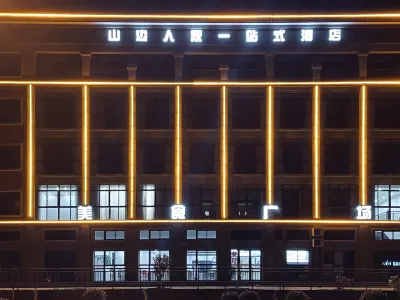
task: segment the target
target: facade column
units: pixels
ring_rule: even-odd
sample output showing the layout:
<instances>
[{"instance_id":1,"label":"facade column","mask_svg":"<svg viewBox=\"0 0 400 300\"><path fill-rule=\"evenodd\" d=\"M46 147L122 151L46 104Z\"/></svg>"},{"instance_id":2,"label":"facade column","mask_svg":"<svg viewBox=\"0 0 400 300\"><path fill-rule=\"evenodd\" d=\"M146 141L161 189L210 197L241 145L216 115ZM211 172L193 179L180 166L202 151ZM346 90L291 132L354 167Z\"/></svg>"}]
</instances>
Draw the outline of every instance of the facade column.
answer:
<instances>
[{"instance_id":1,"label":"facade column","mask_svg":"<svg viewBox=\"0 0 400 300\"><path fill-rule=\"evenodd\" d=\"M359 76L362 80L363 79L367 78L368 74L368 53L360 53L358 54L359 66Z\"/></svg>"},{"instance_id":2,"label":"facade column","mask_svg":"<svg viewBox=\"0 0 400 300\"><path fill-rule=\"evenodd\" d=\"M177 81L181 81L183 77L183 54L176 54L174 55L175 63L175 80Z\"/></svg>"},{"instance_id":3,"label":"facade column","mask_svg":"<svg viewBox=\"0 0 400 300\"><path fill-rule=\"evenodd\" d=\"M35 76L36 72L36 52L33 50L24 50L22 53L22 76L25 78L32 78Z\"/></svg>"},{"instance_id":4,"label":"facade column","mask_svg":"<svg viewBox=\"0 0 400 300\"><path fill-rule=\"evenodd\" d=\"M275 55L271 53L267 53L265 54L266 64L266 78L267 80L271 80L274 79L274 70L275 64L274 66L275 61L274 59Z\"/></svg>"},{"instance_id":5,"label":"facade column","mask_svg":"<svg viewBox=\"0 0 400 300\"><path fill-rule=\"evenodd\" d=\"M85 77L89 77L91 72L91 60L92 54L90 53L81 53L82 65L82 76Z\"/></svg>"},{"instance_id":6,"label":"facade column","mask_svg":"<svg viewBox=\"0 0 400 300\"><path fill-rule=\"evenodd\" d=\"M321 79L321 75L322 65L318 64L316 64L311 66L313 74L313 81L320 81Z\"/></svg>"}]
</instances>

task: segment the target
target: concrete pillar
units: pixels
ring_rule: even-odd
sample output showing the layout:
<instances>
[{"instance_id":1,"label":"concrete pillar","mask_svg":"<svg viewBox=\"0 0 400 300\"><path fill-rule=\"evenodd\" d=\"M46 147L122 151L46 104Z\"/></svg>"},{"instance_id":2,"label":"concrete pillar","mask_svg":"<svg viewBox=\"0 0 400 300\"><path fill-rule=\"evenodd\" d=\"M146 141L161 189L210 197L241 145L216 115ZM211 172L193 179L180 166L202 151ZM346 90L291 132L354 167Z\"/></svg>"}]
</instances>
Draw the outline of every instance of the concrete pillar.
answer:
<instances>
[{"instance_id":1,"label":"concrete pillar","mask_svg":"<svg viewBox=\"0 0 400 300\"><path fill-rule=\"evenodd\" d=\"M32 78L35 76L36 70L36 52L33 50L24 50L22 53L22 76L25 78Z\"/></svg>"},{"instance_id":2,"label":"concrete pillar","mask_svg":"<svg viewBox=\"0 0 400 300\"><path fill-rule=\"evenodd\" d=\"M91 66L91 60L92 54L90 53L81 53L82 63L82 76L84 77L88 77L90 76Z\"/></svg>"},{"instance_id":3,"label":"concrete pillar","mask_svg":"<svg viewBox=\"0 0 400 300\"><path fill-rule=\"evenodd\" d=\"M359 66L359 77L363 79L367 78L368 74L367 72L368 68L368 53L360 53L358 54Z\"/></svg>"},{"instance_id":4,"label":"concrete pillar","mask_svg":"<svg viewBox=\"0 0 400 300\"><path fill-rule=\"evenodd\" d=\"M219 66L220 74L220 79L223 81L227 81L228 79L229 66L227 65L221 65Z\"/></svg>"},{"instance_id":5,"label":"concrete pillar","mask_svg":"<svg viewBox=\"0 0 400 300\"><path fill-rule=\"evenodd\" d=\"M175 80L177 81L181 81L183 77L182 75L183 73L183 54L176 54L175 56L174 54L175 64Z\"/></svg>"},{"instance_id":6,"label":"concrete pillar","mask_svg":"<svg viewBox=\"0 0 400 300\"><path fill-rule=\"evenodd\" d=\"M275 55L271 53L267 53L265 54L266 64L266 79L268 80L272 80L274 77L274 57Z\"/></svg>"},{"instance_id":7,"label":"concrete pillar","mask_svg":"<svg viewBox=\"0 0 400 300\"><path fill-rule=\"evenodd\" d=\"M136 80L137 78L137 65L129 65L127 66L128 76L128 80Z\"/></svg>"},{"instance_id":8,"label":"concrete pillar","mask_svg":"<svg viewBox=\"0 0 400 300\"><path fill-rule=\"evenodd\" d=\"M311 66L313 74L313 80L316 81L320 81L321 79L321 75L322 65L318 64Z\"/></svg>"}]
</instances>

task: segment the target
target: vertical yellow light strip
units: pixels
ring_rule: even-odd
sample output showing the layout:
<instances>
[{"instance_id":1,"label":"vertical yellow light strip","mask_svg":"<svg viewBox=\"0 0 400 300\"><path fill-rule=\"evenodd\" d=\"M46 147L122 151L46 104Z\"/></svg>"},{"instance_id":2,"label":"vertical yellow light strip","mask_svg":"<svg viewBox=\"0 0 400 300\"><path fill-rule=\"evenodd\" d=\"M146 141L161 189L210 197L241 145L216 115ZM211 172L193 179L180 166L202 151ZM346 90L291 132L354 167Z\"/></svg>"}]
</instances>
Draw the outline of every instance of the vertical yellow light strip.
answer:
<instances>
[{"instance_id":1,"label":"vertical yellow light strip","mask_svg":"<svg viewBox=\"0 0 400 300\"><path fill-rule=\"evenodd\" d=\"M227 87L222 85L221 92L221 96L220 111L221 115L220 117L221 121L220 128L220 179L221 193L220 197L221 197L220 203L221 207L221 219L228 219L228 110Z\"/></svg>"},{"instance_id":2,"label":"vertical yellow light strip","mask_svg":"<svg viewBox=\"0 0 400 300\"><path fill-rule=\"evenodd\" d=\"M82 205L89 205L89 192L90 160L89 162L90 156L89 152L90 150L90 123L89 125L90 119L90 108L89 89L87 85L84 85L82 89Z\"/></svg>"},{"instance_id":3,"label":"vertical yellow light strip","mask_svg":"<svg viewBox=\"0 0 400 300\"><path fill-rule=\"evenodd\" d=\"M181 91L181 87L176 85L175 92L175 171L175 204L182 204L182 117L181 110L182 112Z\"/></svg>"},{"instance_id":4,"label":"vertical yellow light strip","mask_svg":"<svg viewBox=\"0 0 400 300\"><path fill-rule=\"evenodd\" d=\"M320 218L320 90L318 85L314 86L313 99L313 216L316 220Z\"/></svg>"},{"instance_id":5,"label":"vertical yellow light strip","mask_svg":"<svg viewBox=\"0 0 400 300\"><path fill-rule=\"evenodd\" d=\"M271 206L274 202L274 180L273 182L274 176L274 90L272 86L268 86L267 90L266 113L266 139L267 143L266 148L266 170L267 180L266 184L267 190L266 194L267 198L267 204Z\"/></svg>"},{"instance_id":6,"label":"vertical yellow light strip","mask_svg":"<svg viewBox=\"0 0 400 300\"><path fill-rule=\"evenodd\" d=\"M367 182L368 178L367 174L368 170L368 155L367 132L368 128L367 115L368 111L367 98L367 86L363 85L360 91L360 103L359 107L360 111L360 122L359 135L360 143L359 141L360 147L360 174L359 183L360 205L367 205L368 200Z\"/></svg>"},{"instance_id":7,"label":"vertical yellow light strip","mask_svg":"<svg viewBox=\"0 0 400 300\"><path fill-rule=\"evenodd\" d=\"M129 196L129 219L136 219L136 89L134 86L130 86L129 91L129 152L129 168L128 172L129 176L128 182Z\"/></svg>"},{"instance_id":8,"label":"vertical yellow light strip","mask_svg":"<svg viewBox=\"0 0 400 300\"><path fill-rule=\"evenodd\" d=\"M29 219L34 219L35 185L35 94L34 87L30 84L27 89L27 215Z\"/></svg>"}]
</instances>

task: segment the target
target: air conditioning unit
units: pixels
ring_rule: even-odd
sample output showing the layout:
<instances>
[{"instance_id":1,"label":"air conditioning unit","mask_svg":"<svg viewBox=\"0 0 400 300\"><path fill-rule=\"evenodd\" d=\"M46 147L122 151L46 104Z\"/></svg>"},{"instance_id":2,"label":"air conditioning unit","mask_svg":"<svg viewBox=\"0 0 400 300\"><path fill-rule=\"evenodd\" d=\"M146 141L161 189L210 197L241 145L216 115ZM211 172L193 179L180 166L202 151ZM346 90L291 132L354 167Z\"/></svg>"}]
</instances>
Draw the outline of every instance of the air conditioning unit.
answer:
<instances>
[{"instance_id":1,"label":"air conditioning unit","mask_svg":"<svg viewBox=\"0 0 400 300\"><path fill-rule=\"evenodd\" d=\"M318 239L313 239L312 242L312 247L315 248L319 248L324 247L324 240L322 239L320 239L316 238Z\"/></svg>"},{"instance_id":2,"label":"air conditioning unit","mask_svg":"<svg viewBox=\"0 0 400 300\"><path fill-rule=\"evenodd\" d=\"M313 228L312 231L312 236L315 237L324 237L324 229L322 228Z\"/></svg>"}]
</instances>

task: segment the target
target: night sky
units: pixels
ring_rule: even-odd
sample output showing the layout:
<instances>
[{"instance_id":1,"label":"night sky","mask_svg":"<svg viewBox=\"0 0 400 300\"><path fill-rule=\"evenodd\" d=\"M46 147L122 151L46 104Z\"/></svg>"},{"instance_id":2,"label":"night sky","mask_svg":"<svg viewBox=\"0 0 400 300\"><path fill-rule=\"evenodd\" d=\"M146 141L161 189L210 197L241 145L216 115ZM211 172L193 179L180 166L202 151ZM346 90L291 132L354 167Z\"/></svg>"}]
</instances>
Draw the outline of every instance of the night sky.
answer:
<instances>
[{"instance_id":1,"label":"night sky","mask_svg":"<svg viewBox=\"0 0 400 300\"><path fill-rule=\"evenodd\" d=\"M203 1L177 0L144 0L140 1L136 0L0 0L0 9L3 11L56 11L89 12L93 11L106 12L138 13L165 12L190 12L194 13L207 12L248 12L259 13L282 12L333 12L356 11L372 12L373 11L383 11L387 12L400 11L400 0L207 0Z\"/></svg>"}]
</instances>

